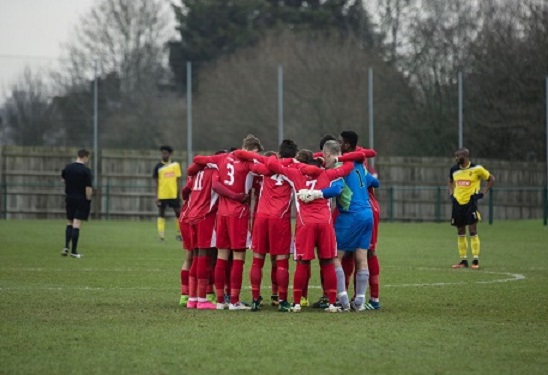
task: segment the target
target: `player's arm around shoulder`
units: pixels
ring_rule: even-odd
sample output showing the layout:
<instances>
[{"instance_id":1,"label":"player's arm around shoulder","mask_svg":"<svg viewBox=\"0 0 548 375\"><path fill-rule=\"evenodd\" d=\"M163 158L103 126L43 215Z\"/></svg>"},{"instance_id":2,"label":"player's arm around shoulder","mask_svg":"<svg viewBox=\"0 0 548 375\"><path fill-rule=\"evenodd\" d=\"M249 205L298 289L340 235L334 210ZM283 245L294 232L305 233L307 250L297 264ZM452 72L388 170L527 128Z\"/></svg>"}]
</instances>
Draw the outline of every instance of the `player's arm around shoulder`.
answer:
<instances>
[{"instance_id":1,"label":"player's arm around shoulder","mask_svg":"<svg viewBox=\"0 0 548 375\"><path fill-rule=\"evenodd\" d=\"M193 161L195 163L201 165L213 164L217 164L218 165L227 154L221 154L217 155L198 155L194 156Z\"/></svg>"},{"instance_id":2,"label":"player's arm around shoulder","mask_svg":"<svg viewBox=\"0 0 548 375\"><path fill-rule=\"evenodd\" d=\"M278 160L276 156L272 155L265 160L265 165L275 174L281 174L289 177L288 173L291 173L289 168L286 167L278 162Z\"/></svg>"},{"instance_id":3,"label":"player's arm around shoulder","mask_svg":"<svg viewBox=\"0 0 548 375\"><path fill-rule=\"evenodd\" d=\"M355 164L354 166L354 161L345 161L341 166L331 169L326 170L326 174L330 181L331 180L332 180L346 176L354 170Z\"/></svg>"},{"instance_id":4,"label":"player's arm around shoulder","mask_svg":"<svg viewBox=\"0 0 548 375\"><path fill-rule=\"evenodd\" d=\"M256 175L269 176L274 174L265 164L259 163L250 163L249 167L251 172Z\"/></svg>"}]
</instances>

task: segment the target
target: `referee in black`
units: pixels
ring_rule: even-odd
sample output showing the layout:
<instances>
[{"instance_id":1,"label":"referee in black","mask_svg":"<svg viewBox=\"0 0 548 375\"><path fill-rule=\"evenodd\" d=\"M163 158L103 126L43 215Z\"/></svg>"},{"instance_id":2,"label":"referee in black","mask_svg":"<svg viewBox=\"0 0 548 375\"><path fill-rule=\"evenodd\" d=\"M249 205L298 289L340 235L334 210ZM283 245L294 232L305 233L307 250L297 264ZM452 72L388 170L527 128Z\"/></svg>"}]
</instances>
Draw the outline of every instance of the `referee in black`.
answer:
<instances>
[{"instance_id":1,"label":"referee in black","mask_svg":"<svg viewBox=\"0 0 548 375\"><path fill-rule=\"evenodd\" d=\"M62 171L61 176L65 183L66 207L66 213L67 223L65 235L65 246L60 255L67 256L70 249L70 256L74 258L80 258L84 255L77 252L77 248L80 229L82 221L87 221L90 211L90 206L92 194L92 172L86 165L89 160L90 152L84 148L78 151L76 161L66 166Z\"/></svg>"}]
</instances>

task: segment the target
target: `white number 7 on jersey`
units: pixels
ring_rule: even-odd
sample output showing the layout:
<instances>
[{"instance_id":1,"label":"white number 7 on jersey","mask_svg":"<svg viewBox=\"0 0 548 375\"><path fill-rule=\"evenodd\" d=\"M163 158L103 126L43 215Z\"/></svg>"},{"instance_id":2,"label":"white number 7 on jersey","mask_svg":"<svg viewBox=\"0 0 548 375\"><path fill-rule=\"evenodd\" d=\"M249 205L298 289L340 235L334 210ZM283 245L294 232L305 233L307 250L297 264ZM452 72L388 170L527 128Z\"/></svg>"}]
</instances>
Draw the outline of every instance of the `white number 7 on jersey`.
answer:
<instances>
[{"instance_id":1,"label":"white number 7 on jersey","mask_svg":"<svg viewBox=\"0 0 548 375\"><path fill-rule=\"evenodd\" d=\"M308 180L310 181L306 181L306 185L309 189L310 190L314 190L317 180Z\"/></svg>"}]
</instances>

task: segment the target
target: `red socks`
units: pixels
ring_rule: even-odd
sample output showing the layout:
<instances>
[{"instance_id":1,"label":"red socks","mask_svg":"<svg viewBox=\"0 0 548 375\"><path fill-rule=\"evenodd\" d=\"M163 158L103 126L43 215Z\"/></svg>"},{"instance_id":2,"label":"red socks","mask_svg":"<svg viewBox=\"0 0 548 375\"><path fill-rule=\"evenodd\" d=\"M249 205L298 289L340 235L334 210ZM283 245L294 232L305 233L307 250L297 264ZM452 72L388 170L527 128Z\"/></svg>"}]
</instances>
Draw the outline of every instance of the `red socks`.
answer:
<instances>
[{"instance_id":1,"label":"red socks","mask_svg":"<svg viewBox=\"0 0 548 375\"><path fill-rule=\"evenodd\" d=\"M277 267L276 268L276 273L275 273L278 284L279 298L280 301L287 301L287 295L289 280L289 270L288 272L289 263L288 259L283 259L281 260L277 260L276 263Z\"/></svg>"},{"instance_id":2,"label":"red socks","mask_svg":"<svg viewBox=\"0 0 548 375\"><path fill-rule=\"evenodd\" d=\"M271 262L271 277L272 295L278 295L279 292L277 274L277 261L275 260Z\"/></svg>"},{"instance_id":3,"label":"red socks","mask_svg":"<svg viewBox=\"0 0 548 375\"><path fill-rule=\"evenodd\" d=\"M198 256L194 259L197 264L196 276L197 280L197 296L200 298L206 298L207 288L209 284L210 264L210 259L206 256Z\"/></svg>"},{"instance_id":4,"label":"red socks","mask_svg":"<svg viewBox=\"0 0 548 375\"><path fill-rule=\"evenodd\" d=\"M216 263L215 272L215 286L217 298L217 303L224 303L224 291L226 279L227 260L222 259L218 258Z\"/></svg>"},{"instance_id":5,"label":"red socks","mask_svg":"<svg viewBox=\"0 0 548 375\"><path fill-rule=\"evenodd\" d=\"M294 277L293 294L293 299L295 304L299 304L302 296L303 287L304 288L308 278L308 271L309 265L304 263L299 262L296 266Z\"/></svg>"},{"instance_id":6,"label":"red socks","mask_svg":"<svg viewBox=\"0 0 548 375\"><path fill-rule=\"evenodd\" d=\"M254 257L253 259L252 266L250 272L250 280L252 292L252 296L253 300L258 300L260 295L260 289L262 278L262 269L266 260L264 259Z\"/></svg>"},{"instance_id":7,"label":"red socks","mask_svg":"<svg viewBox=\"0 0 548 375\"><path fill-rule=\"evenodd\" d=\"M309 283L311 276L311 266L309 262L308 264L304 264L307 266L307 274L304 286L302 292L302 297L303 295L306 299L308 295L308 289ZM299 301L298 304L300 301L299 299ZM321 283L323 284L323 282ZM321 286L323 287L323 285Z\"/></svg>"},{"instance_id":8,"label":"red socks","mask_svg":"<svg viewBox=\"0 0 548 375\"><path fill-rule=\"evenodd\" d=\"M207 258L209 274L209 280L206 293L209 294L214 293L215 273L215 264L216 263L212 262L212 258L209 254L205 257Z\"/></svg>"},{"instance_id":9,"label":"red socks","mask_svg":"<svg viewBox=\"0 0 548 375\"><path fill-rule=\"evenodd\" d=\"M233 261L231 273L230 278L230 295L231 299L230 300L231 304L235 304L239 302L240 292L241 287L242 283L243 271L244 261L235 259Z\"/></svg>"},{"instance_id":10,"label":"red socks","mask_svg":"<svg viewBox=\"0 0 548 375\"><path fill-rule=\"evenodd\" d=\"M181 287L181 295L188 295L189 293L189 272L190 271L181 269L180 273Z\"/></svg>"},{"instance_id":11,"label":"red socks","mask_svg":"<svg viewBox=\"0 0 548 375\"><path fill-rule=\"evenodd\" d=\"M189 273L189 280L188 284L189 286L189 298L197 298L197 263L196 257L195 257L192 262Z\"/></svg>"},{"instance_id":12,"label":"red socks","mask_svg":"<svg viewBox=\"0 0 548 375\"><path fill-rule=\"evenodd\" d=\"M354 271L354 266L355 262L353 257L345 256L341 259L341 263L345 276L345 282L346 290L348 291L350 277Z\"/></svg>"},{"instance_id":13,"label":"red socks","mask_svg":"<svg viewBox=\"0 0 548 375\"><path fill-rule=\"evenodd\" d=\"M370 275L369 279L370 289L370 294L371 298L379 298L379 281L380 267L378 257L375 255L367 259Z\"/></svg>"},{"instance_id":14,"label":"red socks","mask_svg":"<svg viewBox=\"0 0 548 375\"><path fill-rule=\"evenodd\" d=\"M326 264L320 264L321 272L323 276L323 281L326 295L327 295L330 304L335 304L336 300L337 288L337 279L335 270L333 262Z\"/></svg>"}]
</instances>

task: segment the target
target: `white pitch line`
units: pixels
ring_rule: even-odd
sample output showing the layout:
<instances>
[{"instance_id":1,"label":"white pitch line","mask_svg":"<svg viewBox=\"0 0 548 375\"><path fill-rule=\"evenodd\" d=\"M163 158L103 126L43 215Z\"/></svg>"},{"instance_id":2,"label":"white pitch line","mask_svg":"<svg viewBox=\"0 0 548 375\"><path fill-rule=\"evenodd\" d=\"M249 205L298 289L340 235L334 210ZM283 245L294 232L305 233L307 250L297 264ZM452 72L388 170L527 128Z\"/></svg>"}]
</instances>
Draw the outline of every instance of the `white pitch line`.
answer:
<instances>
[{"instance_id":1,"label":"white pitch line","mask_svg":"<svg viewBox=\"0 0 548 375\"><path fill-rule=\"evenodd\" d=\"M427 283L405 284L381 284L381 287L418 287L441 286L446 286L470 284L486 284L507 282L523 280L526 278L524 275L515 273L503 272L481 271L485 273L510 276L509 277L500 279L468 282L448 282ZM156 290L171 290L176 288L162 288L140 287L109 287L69 286L51 287L39 286L31 286L27 287L0 287L0 290L56 290L60 291L67 290L87 290L92 291L96 290L100 291L107 290L141 290L145 291ZM309 285L309 289L321 289L321 286L313 285ZM270 285L262 285L262 288L267 289L271 287ZM245 286L244 289L251 289L251 286ZM291 285L289 288L292 289Z\"/></svg>"},{"instance_id":2,"label":"white pitch line","mask_svg":"<svg viewBox=\"0 0 548 375\"><path fill-rule=\"evenodd\" d=\"M466 282L462 281L449 283L444 282L432 283L402 284L381 284L381 287L386 288L401 287L406 288L436 286L445 286L471 284L492 284L523 280L525 279L525 275L517 273L506 272L478 271L478 273L486 273L494 275L504 275L509 276L506 278L491 280L470 281ZM58 287L31 286L27 287L0 287L0 290L26 290L30 289L47 290L69 290L67 289L77 290L161 290L172 289L168 288L133 287L129 288L119 287L91 287L85 286L81 287L61 286ZM130 269L112 269L108 270L102 269L93 269L81 269L77 271L96 272L128 272L133 271ZM38 271L49 271L62 272L67 271L66 269L32 268L29 270ZM320 285L309 285L308 289L321 289ZM165 270L155 269L150 269L146 272L165 272ZM270 285L262 285L261 288L267 289L271 287ZM251 289L251 286L246 286L242 289ZM425 268L420 270L429 270ZM28 268L24 270L28 272ZM144 271L142 270L134 270L137 271ZM17 270L20 271L19 267Z\"/></svg>"}]
</instances>

